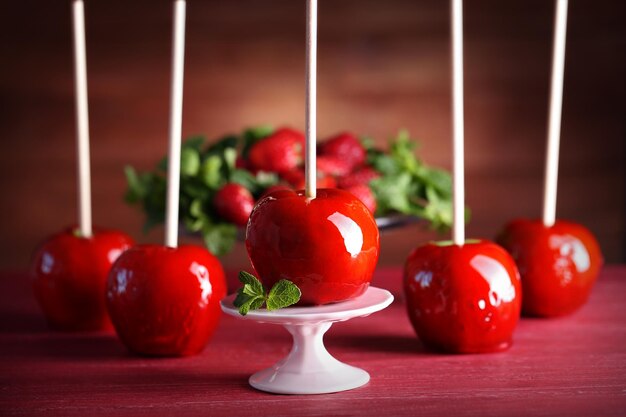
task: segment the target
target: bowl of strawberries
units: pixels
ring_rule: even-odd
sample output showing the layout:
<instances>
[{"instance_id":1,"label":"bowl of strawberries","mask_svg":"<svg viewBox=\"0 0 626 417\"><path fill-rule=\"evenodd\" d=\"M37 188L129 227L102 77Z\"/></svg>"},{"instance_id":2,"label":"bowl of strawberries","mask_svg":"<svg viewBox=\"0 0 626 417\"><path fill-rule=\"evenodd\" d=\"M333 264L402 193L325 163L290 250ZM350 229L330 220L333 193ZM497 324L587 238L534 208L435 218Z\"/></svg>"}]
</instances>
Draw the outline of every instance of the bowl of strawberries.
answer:
<instances>
[{"instance_id":1,"label":"bowl of strawberries","mask_svg":"<svg viewBox=\"0 0 626 417\"><path fill-rule=\"evenodd\" d=\"M186 233L201 236L209 250L217 256L229 253L235 242L243 237L248 218L256 202L266 194L279 189L304 189L304 134L296 129L285 127L258 126L246 129L239 134L230 134L208 142L204 136L192 136L183 143L181 153L180 204L181 222ZM380 231L423 220L436 230L445 230L451 225L451 180L449 172L425 164L415 153L417 142L404 130L390 138L386 150L376 147L372 138L359 136L349 132L343 132L319 141L317 152L317 188L341 188L353 194L374 214ZM153 170L139 172L129 165L125 169L128 186L125 198L128 203L140 206L146 215L145 231L164 221L167 159L163 158Z\"/></svg>"}]
</instances>

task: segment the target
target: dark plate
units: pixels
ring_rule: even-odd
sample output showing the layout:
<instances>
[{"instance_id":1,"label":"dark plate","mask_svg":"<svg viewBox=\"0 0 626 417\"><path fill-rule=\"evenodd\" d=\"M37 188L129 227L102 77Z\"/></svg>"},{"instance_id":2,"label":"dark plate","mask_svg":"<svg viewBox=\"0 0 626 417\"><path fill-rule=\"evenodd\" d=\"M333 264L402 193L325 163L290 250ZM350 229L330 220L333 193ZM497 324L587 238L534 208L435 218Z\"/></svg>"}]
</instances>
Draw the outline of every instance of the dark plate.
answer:
<instances>
[{"instance_id":1,"label":"dark plate","mask_svg":"<svg viewBox=\"0 0 626 417\"><path fill-rule=\"evenodd\" d=\"M415 216L400 214L395 214L387 216L375 218L377 226L381 232L397 229L413 224L423 221L421 218ZM196 232L189 232L181 222L180 227L180 231L181 235L191 237L200 237L200 233ZM239 241L245 241L245 228L239 228L237 237Z\"/></svg>"}]
</instances>

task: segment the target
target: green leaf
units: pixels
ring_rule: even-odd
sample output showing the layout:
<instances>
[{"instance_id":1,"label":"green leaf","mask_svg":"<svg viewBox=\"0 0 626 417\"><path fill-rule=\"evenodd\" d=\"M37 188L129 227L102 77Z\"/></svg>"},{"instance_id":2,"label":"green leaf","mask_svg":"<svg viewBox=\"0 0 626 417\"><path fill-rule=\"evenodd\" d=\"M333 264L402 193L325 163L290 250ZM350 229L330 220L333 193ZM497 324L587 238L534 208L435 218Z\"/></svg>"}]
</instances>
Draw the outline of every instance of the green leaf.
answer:
<instances>
[{"instance_id":1,"label":"green leaf","mask_svg":"<svg viewBox=\"0 0 626 417\"><path fill-rule=\"evenodd\" d=\"M212 189L219 189L223 182L223 178L221 174L222 160L219 156L215 155L210 155L202 164L200 176L204 184L208 187Z\"/></svg>"},{"instance_id":2,"label":"green leaf","mask_svg":"<svg viewBox=\"0 0 626 417\"><path fill-rule=\"evenodd\" d=\"M128 189L125 195L125 200L129 203L136 203L142 200L145 196L147 192L145 181L142 181L132 166L125 166L124 170L126 178L128 185Z\"/></svg>"},{"instance_id":3,"label":"green leaf","mask_svg":"<svg viewBox=\"0 0 626 417\"><path fill-rule=\"evenodd\" d=\"M370 182L370 186L376 198L378 204L382 211L394 211L409 214L411 210L411 205L409 199L409 191L411 184L411 177L407 172L396 176L388 176L375 179Z\"/></svg>"},{"instance_id":4,"label":"green leaf","mask_svg":"<svg viewBox=\"0 0 626 417\"><path fill-rule=\"evenodd\" d=\"M260 308L266 300L266 292L261 282L253 275L245 271L240 271L238 279L244 286L238 289L237 296L234 301L234 305L239 308L240 315L246 315L251 310Z\"/></svg>"},{"instance_id":5,"label":"green leaf","mask_svg":"<svg viewBox=\"0 0 626 417\"><path fill-rule=\"evenodd\" d=\"M258 191L259 185L256 178L253 174L248 171L241 169L234 169L230 175L229 182L236 183L241 185L248 190L253 194Z\"/></svg>"},{"instance_id":6,"label":"green leaf","mask_svg":"<svg viewBox=\"0 0 626 417\"><path fill-rule=\"evenodd\" d=\"M266 301L267 309L271 311L292 305L298 302L301 297L301 291L295 284L288 280L282 279L271 288Z\"/></svg>"},{"instance_id":7,"label":"green leaf","mask_svg":"<svg viewBox=\"0 0 626 417\"><path fill-rule=\"evenodd\" d=\"M190 205L189 212L192 217L199 218L204 216L204 213L202 200L196 199L195 198Z\"/></svg>"},{"instance_id":8,"label":"green leaf","mask_svg":"<svg viewBox=\"0 0 626 417\"><path fill-rule=\"evenodd\" d=\"M229 170L233 170L235 167L237 155L237 153L236 149L232 148L228 148L224 149L223 154L224 160L228 169Z\"/></svg>"},{"instance_id":9,"label":"green leaf","mask_svg":"<svg viewBox=\"0 0 626 417\"><path fill-rule=\"evenodd\" d=\"M182 148L195 149L193 150L199 151L204 143L205 139L204 135L196 135L186 139L182 144Z\"/></svg>"},{"instance_id":10,"label":"green leaf","mask_svg":"<svg viewBox=\"0 0 626 417\"><path fill-rule=\"evenodd\" d=\"M181 148L181 162L180 169L181 175L186 176L193 176L197 175L200 169L200 156L198 150L191 148Z\"/></svg>"},{"instance_id":11,"label":"green leaf","mask_svg":"<svg viewBox=\"0 0 626 417\"><path fill-rule=\"evenodd\" d=\"M219 223L215 224L211 224L204 227L202 231L205 244L208 250L213 254L217 256L220 256L230 252L236 241L237 231L237 226L230 223Z\"/></svg>"},{"instance_id":12,"label":"green leaf","mask_svg":"<svg viewBox=\"0 0 626 417\"><path fill-rule=\"evenodd\" d=\"M380 153L382 154L373 154L374 156L370 158L371 165L379 172L385 175L397 175L401 170L401 168L396 160L392 156Z\"/></svg>"},{"instance_id":13,"label":"green leaf","mask_svg":"<svg viewBox=\"0 0 626 417\"><path fill-rule=\"evenodd\" d=\"M263 125L259 126L246 129L243 133L243 138L242 157L246 158L251 147L257 142L266 137L271 135L274 131L273 126L269 125Z\"/></svg>"},{"instance_id":14,"label":"green leaf","mask_svg":"<svg viewBox=\"0 0 626 417\"><path fill-rule=\"evenodd\" d=\"M286 307L295 304L300 300L301 294L300 289L289 280L282 279L275 284L267 294L265 288L259 280L253 275L245 271L240 271L238 279L244 285L238 289L236 297L234 301L234 306L239 308L240 314L245 315L251 310L259 309L265 302L269 311Z\"/></svg>"},{"instance_id":15,"label":"green leaf","mask_svg":"<svg viewBox=\"0 0 626 417\"><path fill-rule=\"evenodd\" d=\"M261 282L253 275L245 271L240 271L238 278L241 283L244 284L244 291L246 286L249 287L250 291L251 291L250 295L265 295L266 290Z\"/></svg>"},{"instance_id":16,"label":"green leaf","mask_svg":"<svg viewBox=\"0 0 626 417\"><path fill-rule=\"evenodd\" d=\"M373 137L369 136L361 136L359 139L361 143L361 144L366 151L368 151L374 148L375 143L375 139Z\"/></svg>"},{"instance_id":17,"label":"green leaf","mask_svg":"<svg viewBox=\"0 0 626 417\"><path fill-rule=\"evenodd\" d=\"M429 242L430 244L441 247L451 246L455 243L451 240L445 240L443 241L433 241ZM481 242L479 239L466 239L464 243L467 244L475 244Z\"/></svg>"},{"instance_id":18,"label":"green leaf","mask_svg":"<svg viewBox=\"0 0 626 417\"><path fill-rule=\"evenodd\" d=\"M236 148L239 142L239 138L234 135L228 135L223 137L214 143L209 146L206 153L210 155L222 155L226 149L231 148Z\"/></svg>"},{"instance_id":19,"label":"green leaf","mask_svg":"<svg viewBox=\"0 0 626 417\"><path fill-rule=\"evenodd\" d=\"M440 231L445 231L449 229L452 224L453 215L452 210L452 202L447 199L442 199L432 187L426 187L426 195L428 202L424 209L424 217L430 221L433 228Z\"/></svg>"},{"instance_id":20,"label":"green leaf","mask_svg":"<svg viewBox=\"0 0 626 417\"><path fill-rule=\"evenodd\" d=\"M263 297L254 297L248 299L244 302L239 305L239 313L244 316L251 310L255 310L260 308L265 302L265 298Z\"/></svg>"}]
</instances>

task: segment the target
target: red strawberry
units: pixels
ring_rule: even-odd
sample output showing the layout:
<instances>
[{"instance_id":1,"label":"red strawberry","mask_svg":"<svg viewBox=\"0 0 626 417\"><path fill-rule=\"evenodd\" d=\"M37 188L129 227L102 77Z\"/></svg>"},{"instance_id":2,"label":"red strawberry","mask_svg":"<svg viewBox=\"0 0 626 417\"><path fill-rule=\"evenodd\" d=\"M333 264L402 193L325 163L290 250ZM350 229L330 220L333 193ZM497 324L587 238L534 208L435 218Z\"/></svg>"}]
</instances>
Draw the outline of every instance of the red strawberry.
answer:
<instances>
[{"instance_id":1,"label":"red strawberry","mask_svg":"<svg viewBox=\"0 0 626 417\"><path fill-rule=\"evenodd\" d=\"M304 171L300 170L294 170L287 173L283 174L283 178L288 182L296 189L305 189L305 176ZM335 188L337 184L334 178L318 171L317 176L317 181L316 188Z\"/></svg>"},{"instance_id":2,"label":"red strawberry","mask_svg":"<svg viewBox=\"0 0 626 417\"><path fill-rule=\"evenodd\" d=\"M345 176L351 171L352 167L342 159L336 157L328 156L318 156L317 159L317 170L325 174L333 176Z\"/></svg>"},{"instance_id":3,"label":"red strawberry","mask_svg":"<svg viewBox=\"0 0 626 417\"><path fill-rule=\"evenodd\" d=\"M358 184L344 189L351 193L361 201L370 211L373 215L376 212L377 204L375 198L369 186L362 184Z\"/></svg>"},{"instance_id":4,"label":"red strawberry","mask_svg":"<svg viewBox=\"0 0 626 417\"><path fill-rule=\"evenodd\" d=\"M266 138L261 140L253 145L250 150L248 156L251 167L256 170L268 171L282 173L287 172L292 170L301 164L303 160L305 137L301 132L287 128L281 128Z\"/></svg>"},{"instance_id":5,"label":"red strawberry","mask_svg":"<svg viewBox=\"0 0 626 417\"><path fill-rule=\"evenodd\" d=\"M219 190L214 197L213 204L217 212L222 218L239 226L245 226L255 203L253 196L246 188L239 184L233 183L228 183Z\"/></svg>"},{"instance_id":6,"label":"red strawberry","mask_svg":"<svg viewBox=\"0 0 626 417\"><path fill-rule=\"evenodd\" d=\"M366 156L366 151L357 137L351 133L341 133L327 140L320 145L319 149L322 156L330 156L341 159L344 163L348 165L351 170L365 162Z\"/></svg>"},{"instance_id":7,"label":"red strawberry","mask_svg":"<svg viewBox=\"0 0 626 417\"><path fill-rule=\"evenodd\" d=\"M349 174L344 177L338 179L338 184L339 188L346 189L353 186L358 185L368 185L370 181L381 176L377 171L369 167L363 167Z\"/></svg>"},{"instance_id":8,"label":"red strawberry","mask_svg":"<svg viewBox=\"0 0 626 417\"><path fill-rule=\"evenodd\" d=\"M235 167L238 168L242 169L246 169L248 168L248 164L246 160L243 157L239 156L238 155L235 161Z\"/></svg>"}]
</instances>

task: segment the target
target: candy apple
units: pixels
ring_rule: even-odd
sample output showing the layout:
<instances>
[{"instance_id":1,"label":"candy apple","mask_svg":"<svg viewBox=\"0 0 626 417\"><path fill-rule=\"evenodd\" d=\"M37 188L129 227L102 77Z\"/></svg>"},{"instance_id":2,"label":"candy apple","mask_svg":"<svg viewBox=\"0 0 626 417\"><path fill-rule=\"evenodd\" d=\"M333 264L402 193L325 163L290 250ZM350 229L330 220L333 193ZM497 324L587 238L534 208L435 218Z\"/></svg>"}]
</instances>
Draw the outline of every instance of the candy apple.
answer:
<instances>
[{"instance_id":1,"label":"candy apple","mask_svg":"<svg viewBox=\"0 0 626 417\"><path fill-rule=\"evenodd\" d=\"M351 299L363 293L369 285L379 255L379 234L373 215L358 199L348 192L337 189L318 189L316 198L308 199L303 191L280 190L269 194L258 202L249 219L246 236L246 245L251 262L263 283L269 287L281 279L288 279L297 285L302 293L300 305L319 305Z\"/></svg>"},{"instance_id":2,"label":"candy apple","mask_svg":"<svg viewBox=\"0 0 626 417\"><path fill-rule=\"evenodd\" d=\"M195 354L201 351L217 326L221 312L219 302L226 294L225 276L220 261L203 248L195 246L182 246L175 248L156 245L140 245L127 250L113 266L109 275L106 294L108 311L119 337L129 350L139 354L155 356L185 356Z\"/></svg>"},{"instance_id":3,"label":"candy apple","mask_svg":"<svg viewBox=\"0 0 626 417\"><path fill-rule=\"evenodd\" d=\"M525 315L548 317L564 315L573 312L585 303L597 278L603 262L603 258L598 243L590 231L581 225L565 221L557 221L552 227L547 227L539 220L516 219L508 224L498 238L498 242L510 252L517 264L522 278L523 300L522 308Z\"/></svg>"},{"instance_id":4,"label":"candy apple","mask_svg":"<svg viewBox=\"0 0 626 417\"><path fill-rule=\"evenodd\" d=\"M409 317L420 339L429 348L455 353L478 353L505 350L511 345L513 332L520 316L521 302L521 286L519 274L513 259L503 248L491 242L482 240L468 240L462 247L448 242L432 242L415 249L407 259L404 274L404 287Z\"/></svg>"},{"instance_id":5,"label":"candy apple","mask_svg":"<svg viewBox=\"0 0 626 417\"><path fill-rule=\"evenodd\" d=\"M111 330L111 325L105 308L105 289L107 277L112 264L121 254L133 244L132 238L118 231L95 229L92 237L86 238L80 236L77 228L70 227L46 240L36 252L32 266L34 294L51 327L55 329L71 331L86 330Z\"/></svg>"}]
</instances>

